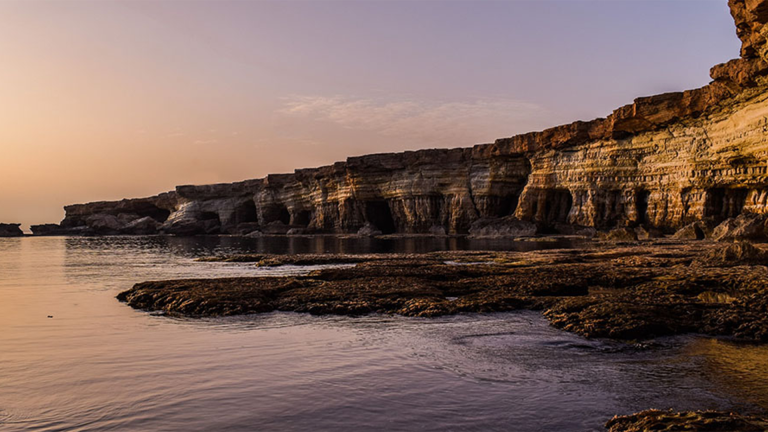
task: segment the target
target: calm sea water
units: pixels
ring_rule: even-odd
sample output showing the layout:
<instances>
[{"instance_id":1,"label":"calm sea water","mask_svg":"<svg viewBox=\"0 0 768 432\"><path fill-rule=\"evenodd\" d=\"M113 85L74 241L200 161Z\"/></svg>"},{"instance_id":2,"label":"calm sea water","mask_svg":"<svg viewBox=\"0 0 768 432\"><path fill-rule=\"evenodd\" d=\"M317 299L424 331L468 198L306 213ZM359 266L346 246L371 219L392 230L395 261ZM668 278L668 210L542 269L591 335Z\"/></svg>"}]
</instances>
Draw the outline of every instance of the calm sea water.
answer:
<instances>
[{"instance_id":1,"label":"calm sea water","mask_svg":"<svg viewBox=\"0 0 768 432\"><path fill-rule=\"evenodd\" d=\"M307 271L299 267L260 269L241 263L206 263L193 261L196 256L236 252L310 252L423 251L458 248L493 249L537 247L533 244L417 239L382 241L323 238L267 239L210 238L182 239L153 237L51 238L0 239L0 430L7 431L332 431L392 430L567 431L599 430L610 416L651 408L699 409L708 408L759 412L768 408L768 349L694 337L668 339L643 347L588 340L551 328L538 313L528 312L421 319L383 316L351 317L318 317L289 313L202 320L174 319L134 310L115 300L114 295L140 281L167 278L274 274Z\"/></svg>"}]
</instances>

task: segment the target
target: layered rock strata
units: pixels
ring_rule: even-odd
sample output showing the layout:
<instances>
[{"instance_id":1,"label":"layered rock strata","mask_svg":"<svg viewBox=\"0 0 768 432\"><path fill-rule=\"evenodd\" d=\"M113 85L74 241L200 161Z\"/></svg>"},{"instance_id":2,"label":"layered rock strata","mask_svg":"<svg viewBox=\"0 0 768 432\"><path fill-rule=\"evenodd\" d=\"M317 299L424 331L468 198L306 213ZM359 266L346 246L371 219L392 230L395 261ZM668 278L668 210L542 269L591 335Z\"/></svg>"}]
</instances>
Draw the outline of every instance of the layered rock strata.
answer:
<instances>
[{"instance_id":1,"label":"layered rock strata","mask_svg":"<svg viewBox=\"0 0 768 432\"><path fill-rule=\"evenodd\" d=\"M605 118L575 123L466 148L426 150L356 157L328 166L229 184L177 187L175 191L147 199L68 206L61 227L71 232L200 234L261 232L269 234L302 233L354 233L364 227L366 232L397 233L467 233L478 220L483 227L495 224L485 220L511 217L536 224L538 231L567 231L565 224L603 229L641 225L670 231L702 219L717 222L745 213L768 214L768 46L765 25L768 20L768 0L729 0L729 5L742 43L741 58L711 68L712 83L699 89L636 99ZM139 230L129 224L146 217Z\"/></svg>"}]
</instances>

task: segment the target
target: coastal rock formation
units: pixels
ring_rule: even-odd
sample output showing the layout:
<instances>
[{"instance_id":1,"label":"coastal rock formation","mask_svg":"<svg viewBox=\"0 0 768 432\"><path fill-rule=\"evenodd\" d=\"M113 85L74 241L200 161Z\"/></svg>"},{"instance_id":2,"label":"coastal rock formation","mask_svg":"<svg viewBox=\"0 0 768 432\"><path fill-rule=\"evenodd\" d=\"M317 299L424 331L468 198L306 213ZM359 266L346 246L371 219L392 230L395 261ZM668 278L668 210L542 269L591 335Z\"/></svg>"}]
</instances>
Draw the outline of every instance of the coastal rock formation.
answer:
<instances>
[{"instance_id":1,"label":"coastal rock formation","mask_svg":"<svg viewBox=\"0 0 768 432\"><path fill-rule=\"evenodd\" d=\"M356 264L352 267L323 269L301 276L177 280L145 282L119 294L118 298L136 308L189 316L214 316L269 312L276 310L340 315L378 313L426 317L467 312L499 312L523 309L542 310L553 326L587 337L638 340L692 332L733 337L749 341L768 342L768 269L765 265L768 254L763 248L744 243L683 242L661 240L650 243L629 243L624 246L606 243L591 243L582 249L541 250L532 252L442 252L425 254L345 255L250 255L205 259L209 261L252 262L260 266L326 264Z\"/></svg>"},{"instance_id":2,"label":"coastal rock formation","mask_svg":"<svg viewBox=\"0 0 768 432\"><path fill-rule=\"evenodd\" d=\"M20 228L20 224L15 224L0 223L0 237L19 237L24 235L23 231Z\"/></svg>"},{"instance_id":3,"label":"coastal rock formation","mask_svg":"<svg viewBox=\"0 0 768 432\"><path fill-rule=\"evenodd\" d=\"M467 233L476 221L511 217L536 224L537 232L568 231L567 224L604 230L641 226L671 232L702 219L713 224L744 214L768 214L768 46L765 25L768 20L768 0L729 0L741 44L741 58L711 68L712 83L695 90L639 98L605 118L569 124L467 148L426 150L354 157L333 165L229 184L177 187L175 191L149 198L68 206L61 228L97 234L137 232L128 226L133 220L149 217L158 222L157 232L179 235L258 232L347 233L366 232L397 233ZM143 224L141 232L153 231L151 224Z\"/></svg>"}]
</instances>

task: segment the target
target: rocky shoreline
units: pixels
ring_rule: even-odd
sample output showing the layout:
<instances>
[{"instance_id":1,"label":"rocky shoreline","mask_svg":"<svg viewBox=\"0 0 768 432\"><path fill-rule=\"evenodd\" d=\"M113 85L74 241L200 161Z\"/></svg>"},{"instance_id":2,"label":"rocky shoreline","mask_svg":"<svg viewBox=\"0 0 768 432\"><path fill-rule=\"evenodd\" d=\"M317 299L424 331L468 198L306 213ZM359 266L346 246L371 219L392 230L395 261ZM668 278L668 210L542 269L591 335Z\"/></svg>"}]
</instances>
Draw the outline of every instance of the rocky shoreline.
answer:
<instances>
[{"instance_id":1,"label":"rocky shoreline","mask_svg":"<svg viewBox=\"0 0 768 432\"><path fill-rule=\"evenodd\" d=\"M359 255L247 255L206 258L210 261L251 262L256 266L355 264L351 266L318 270L303 276L173 280L141 282L117 297L134 308L194 317L217 316L283 311L346 315L377 313L424 317L463 313L503 312L524 309L541 310L554 326L586 337L637 340L684 333L697 333L763 342L768 340L768 247L744 242L729 243L695 242L663 239L648 242L620 244L593 241L580 248L521 252L439 252L423 254Z\"/></svg>"},{"instance_id":2,"label":"rocky shoreline","mask_svg":"<svg viewBox=\"0 0 768 432\"><path fill-rule=\"evenodd\" d=\"M309 254L281 255L262 254L208 257L200 260L211 262L238 262L257 266L310 265L339 265L297 276L174 280L143 282L118 295L118 299L135 308L189 317L202 317L289 311L316 314L358 315L374 313L427 317L461 313L488 313L528 309L541 311L554 327L590 338L608 338L632 342L670 335L693 333L758 343L768 342L768 244L679 240L668 238L637 242L592 241L573 249L542 250L531 252L439 252L419 254L320 255ZM768 431L768 419L718 411L680 412L651 410L631 415L615 417L606 423L606 429L613 432L695 430L720 431Z\"/></svg>"}]
</instances>

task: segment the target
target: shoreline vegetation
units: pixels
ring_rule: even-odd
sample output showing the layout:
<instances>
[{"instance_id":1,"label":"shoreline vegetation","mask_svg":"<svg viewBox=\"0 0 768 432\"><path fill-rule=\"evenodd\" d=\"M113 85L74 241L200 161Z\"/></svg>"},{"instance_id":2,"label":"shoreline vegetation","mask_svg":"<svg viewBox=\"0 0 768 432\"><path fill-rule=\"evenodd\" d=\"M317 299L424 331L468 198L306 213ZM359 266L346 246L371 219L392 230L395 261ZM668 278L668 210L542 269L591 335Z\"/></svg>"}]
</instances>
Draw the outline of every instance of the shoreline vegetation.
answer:
<instances>
[{"instance_id":1,"label":"shoreline vegetation","mask_svg":"<svg viewBox=\"0 0 768 432\"><path fill-rule=\"evenodd\" d=\"M461 313L485 313L524 310L540 310L554 327L590 338L608 338L628 342L636 342L663 336L693 333L752 343L768 343L768 244L741 242L725 243L668 239L637 242L586 241L572 248L516 252L452 251L417 254L295 254L285 255L259 254L206 257L199 261L247 263L256 267L323 265L333 266L298 276L192 279L141 282L116 297L134 308L187 317L206 317L286 311L357 316L372 313L395 314L424 318ZM715 411L692 411L682 412L649 410L634 414L614 417L604 425L611 432L695 430L720 431L768 431L768 418Z\"/></svg>"}]
</instances>

